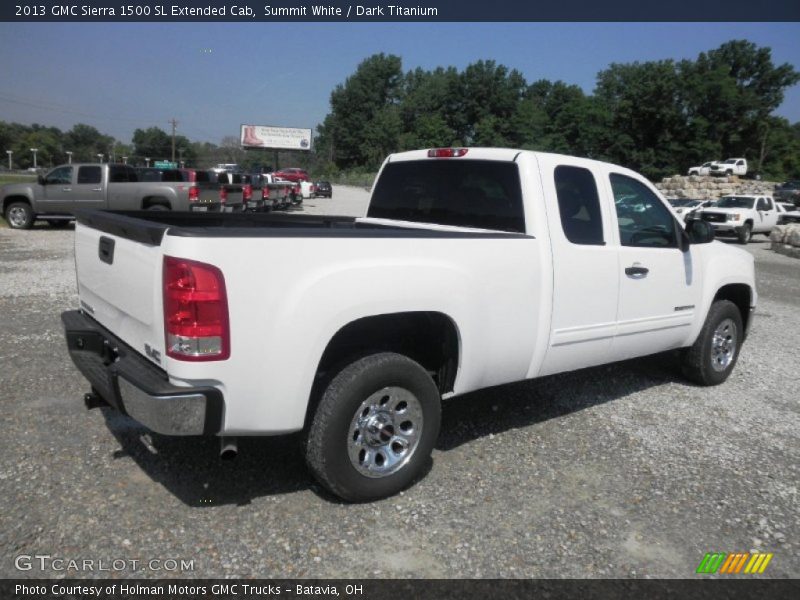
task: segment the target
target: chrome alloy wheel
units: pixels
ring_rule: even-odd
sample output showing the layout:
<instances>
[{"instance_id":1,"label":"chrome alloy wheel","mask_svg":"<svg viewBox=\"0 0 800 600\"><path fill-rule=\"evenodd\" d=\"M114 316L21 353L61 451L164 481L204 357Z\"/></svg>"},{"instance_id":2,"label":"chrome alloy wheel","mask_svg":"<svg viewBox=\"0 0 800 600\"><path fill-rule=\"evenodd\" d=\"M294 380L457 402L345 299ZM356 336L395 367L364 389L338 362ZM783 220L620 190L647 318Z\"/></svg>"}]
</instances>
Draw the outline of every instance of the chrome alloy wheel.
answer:
<instances>
[{"instance_id":1,"label":"chrome alloy wheel","mask_svg":"<svg viewBox=\"0 0 800 600\"><path fill-rule=\"evenodd\" d=\"M9 209L7 215L7 219L11 226L15 228L20 228L24 227L27 221L28 216L26 211L23 207L19 206L14 206Z\"/></svg>"},{"instance_id":2,"label":"chrome alloy wheel","mask_svg":"<svg viewBox=\"0 0 800 600\"><path fill-rule=\"evenodd\" d=\"M372 478L384 477L396 472L408 463L418 446L423 428L423 413L421 404L414 394L402 387L386 387L374 393L361 403L352 420L349 428L348 453L352 465L360 474Z\"/></svg>"},{"instance_id":3,"label":"chrome alloy wheel","mask_svg":"<svg viewBox=\"0 0 800 600\"><path fill-rule=\"evenodd\" d=\"M726 370L733 361L737 347L737 330L736 325L732 319L728 318L720 322L713 334L711 350L711 360L713 369L718 372Z\"/></svg>"}]
</instances>

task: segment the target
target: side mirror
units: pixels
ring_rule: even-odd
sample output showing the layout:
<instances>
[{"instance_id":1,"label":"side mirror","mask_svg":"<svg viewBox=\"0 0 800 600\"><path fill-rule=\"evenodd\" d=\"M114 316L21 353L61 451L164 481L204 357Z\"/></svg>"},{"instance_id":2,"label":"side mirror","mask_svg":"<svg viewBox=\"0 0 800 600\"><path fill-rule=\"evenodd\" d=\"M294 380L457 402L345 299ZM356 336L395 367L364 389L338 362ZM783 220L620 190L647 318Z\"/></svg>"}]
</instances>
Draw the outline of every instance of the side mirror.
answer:
<instances>
[{"instance_id":1,"label":"side mirror","mask_svg":"<svg viewBox=\"0 0 800 600\"><path fill-rule=\"evenodd\" d=\"M686 228L690 244L700 244L709 243L715 239L714 227L707 222L699 219L697 220L692 220L687 223Z\"/></svg>"},{"instance_id":2,"label":"side mirror","mask_svg":"<svg viewBox=\"0 0 800 600\"><path fill-rule=\"evenodd\" d=\"M46 181L43 175L39 174L37 177L37 180L38 184L43 186L46 185Z\"/></svg>"}]
</instances>

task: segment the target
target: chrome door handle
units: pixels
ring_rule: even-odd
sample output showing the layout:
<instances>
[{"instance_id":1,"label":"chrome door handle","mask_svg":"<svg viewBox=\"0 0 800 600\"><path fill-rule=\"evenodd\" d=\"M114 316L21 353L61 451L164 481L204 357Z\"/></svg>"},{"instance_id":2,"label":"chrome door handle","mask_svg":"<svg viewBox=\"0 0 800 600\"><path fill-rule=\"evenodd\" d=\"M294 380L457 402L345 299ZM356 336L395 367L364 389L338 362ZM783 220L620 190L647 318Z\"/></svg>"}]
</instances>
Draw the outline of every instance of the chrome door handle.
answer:
<instances>
[{"instance_id":1,"label":"chrome door handle","mask_svg":"<svg viewBox=\"0 0 800 600\"><path fill-rule=\"evenodd\" d=\"M625 268L625 274L631 277L639 279L646 277L649 272L649 269L643 266L638 263L634 263L632 266Z\"/></svg>"},{"instance_id":2,"label":"chrome door handle","mask_svg":"<svg viewBox=\"0 0 800 600\"><path fill-rule=\"evenodd\" d=\"M69 187L65 187L61 189L63 190L61 191L69 192L73 190Z\"/></svg>"},{"instance_id":3,"label":"chrome door handle","mask_svg":"<svg viewBox=\"0 0 800 600\"><path fill-rule=\"evenodd\" d=\"M91 192L92 191L97 192L101 192L102 190L102 188L98 188L100 187L96 188L92 188Z\"/></svg>"}]
</instances>

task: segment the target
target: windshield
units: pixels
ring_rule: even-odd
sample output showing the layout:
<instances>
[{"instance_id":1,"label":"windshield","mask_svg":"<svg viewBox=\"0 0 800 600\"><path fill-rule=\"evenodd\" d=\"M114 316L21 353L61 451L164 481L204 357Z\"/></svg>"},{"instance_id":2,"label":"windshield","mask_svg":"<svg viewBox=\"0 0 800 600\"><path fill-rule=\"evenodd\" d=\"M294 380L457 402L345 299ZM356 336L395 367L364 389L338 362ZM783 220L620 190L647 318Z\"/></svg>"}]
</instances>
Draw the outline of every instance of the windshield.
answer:
<instances>
[{"instance_id":1,"label":"windshield","mask_svg":"<svg viewBox=\"0 0 800 600\"><path fill-rule=\"evenodd\" d=\"M689 199L669 199L670 204L674 207L690 207L699 204L699 202L695 200Z\"/></svg>"},{"instance_id":2,"label":"windshield","mask_svg":"<svg viewBox=\"0 0 800 600\"><path fill-rule=\"evenodd\" d=\"M746 197L724 197L717 203L716 207L721 208L753 208L755 200L754 198Z\"/></svg>"}]
</instances>

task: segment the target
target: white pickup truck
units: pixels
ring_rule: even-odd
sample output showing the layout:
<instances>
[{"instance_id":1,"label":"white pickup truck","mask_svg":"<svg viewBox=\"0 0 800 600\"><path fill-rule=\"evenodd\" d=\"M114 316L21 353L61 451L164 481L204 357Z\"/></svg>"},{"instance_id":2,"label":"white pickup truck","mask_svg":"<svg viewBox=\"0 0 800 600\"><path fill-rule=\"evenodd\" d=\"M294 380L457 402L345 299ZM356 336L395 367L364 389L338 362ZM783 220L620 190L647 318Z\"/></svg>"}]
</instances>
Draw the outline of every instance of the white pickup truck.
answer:
<instances>
[{"instance_id":1,"label":"white pickup truck","mask_svg":"<svg viewBox=\"0 0 800 600\"><path fill-rule=\"evenodd\" d=\"M726 160L714 163L710 166L709 175L729 175L746 176L748 169L747 160L743 158L730 158Z\"/></svg>"},{"instance_id":2,"label":"white pickup truck","mask_svg":"<svg viewBox=\"0 0 800 600\"><path fill-rule=\"evenodd\" d=\"M231 450L236 437L305 431L307 464L323 486L346 500L363 501L395 494L421 475L438 436L441 400L485 387L681 348L684 373L699 385L721 384L734 368L756 304L753 257L742 250L714 241L711 225L697 219L684 228L666 201L646 179L625 168L586 159L509 149L447 148L393 154L382 164L365 218L266 215L87 211L78 214L75 241L80 309L62 314L70 356L94 389L85 398L88 407L107 403L155 431L169 435L215 434Z\"/></svg>"},{"instance_id":3,"label":"white pickup truck","mask_svg":"<svg viewBox=\"0 0 800 600\"><path fill-rule=\"evenodd\" d=\"M741 244L747 244L754 233L759 233L769 236L773 227L777 225L781 211L771 197L758 195L735 195L721 198L713 207L705 208L695 214L701 219L712 225L717 233L721 235L735 235Z\"/></svg>"}]
</instances>

